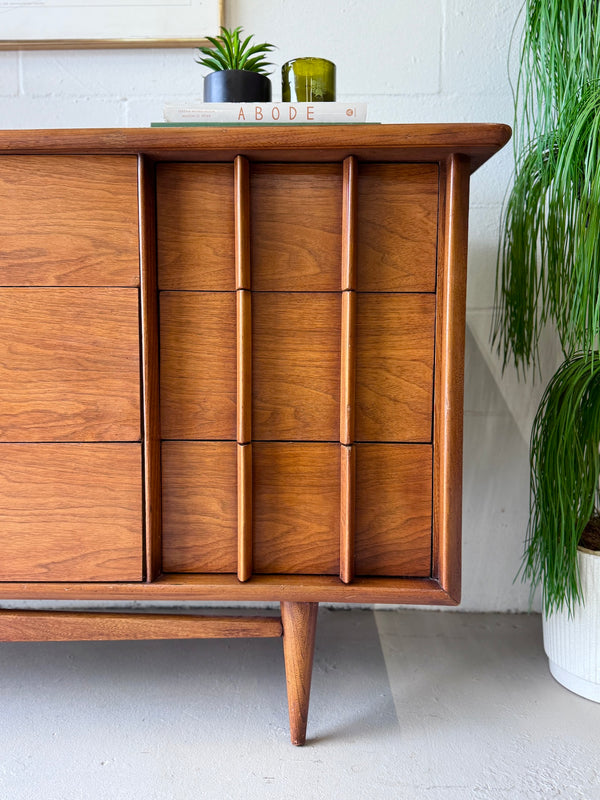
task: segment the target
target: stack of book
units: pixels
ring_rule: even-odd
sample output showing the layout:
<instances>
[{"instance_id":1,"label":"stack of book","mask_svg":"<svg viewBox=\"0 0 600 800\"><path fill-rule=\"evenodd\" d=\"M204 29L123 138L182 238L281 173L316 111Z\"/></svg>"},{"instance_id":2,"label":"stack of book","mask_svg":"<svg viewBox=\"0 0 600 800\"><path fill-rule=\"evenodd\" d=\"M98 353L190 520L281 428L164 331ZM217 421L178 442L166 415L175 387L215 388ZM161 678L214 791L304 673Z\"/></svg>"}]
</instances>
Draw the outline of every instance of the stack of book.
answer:
<instances>
[{"instance_id":1,"label":"stack of book","mask_svg":"<svg viewBox=\"0 0 600 800\"><path fill-rule=\"evenodd\" d=\"M164 122L151 124L154 126L185 125L276 124L326 124L365 123L367 114L367 103L324 102L302 103L278 102L280 103L209 103L173 104L164 106Z\"/></svg>"}]
</instances>

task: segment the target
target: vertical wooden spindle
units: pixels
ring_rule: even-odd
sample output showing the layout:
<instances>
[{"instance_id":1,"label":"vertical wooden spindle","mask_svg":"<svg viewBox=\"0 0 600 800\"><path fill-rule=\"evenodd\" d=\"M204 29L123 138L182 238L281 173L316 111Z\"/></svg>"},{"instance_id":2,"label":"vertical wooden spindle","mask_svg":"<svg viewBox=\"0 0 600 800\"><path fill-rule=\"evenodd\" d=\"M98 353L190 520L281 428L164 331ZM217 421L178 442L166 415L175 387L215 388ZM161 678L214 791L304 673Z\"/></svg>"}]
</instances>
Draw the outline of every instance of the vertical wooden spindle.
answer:
<instances>
[{"instance_id":1,"label":"vertical wooden spindle","mask_svg":"<svg viewBox=\"0 0 600 800\"><path fill-rule=\"evenodd\" d=\"M251 293L250 240L250 215L249 164L244 156L236 156L234 163L235 242L237 341L237 444L238 451L237 468L238 484L237 488L238 524L238 579L244 582L252 576L252 451L251 447L252 431L251 409L252 391Z\"/></svg>"},{"instance_id":2,"label":"vertical wooden spindle","mask_svg":"<svg viewBox=\"0 0 600 800\"><path fill-rule=\"evenodd\" d=\"M350 583L354 577L354 567L355 559L354 555L355 539L355 471L356 455L354 446L340 445L340 473L341 481L340 504L340 579L345 583Z\"/></svg>"},{"instance_id":3,"label":"vertical wooden spindle","mask_svg":"<svg viewBox=\"0 0 600 800\"><path fill-rule=\"evenodd\" d=\"M355 432L355 357L356 305L357 197L358 164L355 156L349 156L343 162L343 203L341 273L342 302L341 337L340 433L340 579L346 583L352 582L354 575L354 512L355 456L353 444Z\"/></svg>"},{"instance_id":4,"label":"vertical wooden spindle","mask_svg":"<svg viewBox=\"0 0 600 800\"><path fill-rule=\"evenodd\" d=\"M239 289L237 293L236 304L237 312L237 441L241 444L246 444L250 442L252 437L251 428L251 393L252 383L251 370L252 366L251 319L251 295L250 291Z\"/></svg>"},{"instance_id":5,"label":"vertical wooden spindle","mask_svg":"<svg viewBox=\"0 0 600 800\"><path fill-rule=\"evenodd\" d=\"M357 221L358 171L357 157L349 156L343 161L343 195L342 218L342 253L341 286L342 291L351 290L356 290L356 260L357 238L356 233Z\"/></svg>"},{"instance_id":6,"label":"vertical wooden spindle","mask_svg":"<svg viewBox=\"0 0 600 800\"><path fill-rule=\"evenodd\" d=\"M249 162L244 156L236 156L234 161L235 247L236 289L251 289L250 253L250 200L249 177Z\"/></svg>"},{"instance_id":7,"label":"vertical wooden spindle","mask_svg":"<svg viewBox=\"0 0 600 800\"><path fill-rule=\"evenodd\" d=\"M252 450L252 444L237 444L238 516L238 579L243 582L249 579L252 574Z\"/></svg>"},{"instance_id":8,"label":"vertical wooden spindle","mask_svg":"<svg viewBox=\"0 0 600 800\"><path fill-rule=\"evenodd\" d=\"M357 297L355 291L343 291L342 295L341 314L341 371L340 394L340 442L345 445L351 445L354 441L355 413L355 365L356 361L355 356L356 313Z\"/></svg>"},{"instance_id":9,"label":"vertical wooden spindle","mask_svg":"<svg viewBox=\"0 0 600 800\"><path fill-rule=\"evenodd\" d=\"M160 575L162 568L161 476L159 388L159 336L157 270L155 250L156 237L155 180L153 163L143 156L138 156L138 199L140 238L140 306L142 348L143 436L145 537L145 579L152 582Z\"/></svg>"}]
</instances>

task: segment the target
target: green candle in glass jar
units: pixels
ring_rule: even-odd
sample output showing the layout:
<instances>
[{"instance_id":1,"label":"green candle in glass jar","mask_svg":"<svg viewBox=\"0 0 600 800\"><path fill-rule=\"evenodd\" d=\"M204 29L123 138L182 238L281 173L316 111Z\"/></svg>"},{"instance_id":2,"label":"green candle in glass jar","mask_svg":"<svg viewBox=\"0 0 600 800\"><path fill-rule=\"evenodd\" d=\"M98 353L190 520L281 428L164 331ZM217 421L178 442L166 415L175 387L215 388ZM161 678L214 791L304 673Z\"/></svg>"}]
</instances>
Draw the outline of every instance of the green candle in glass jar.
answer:
<instances>
[{"instance_id":1,"label":"green candle in glass jar","mask_svg":"<svg viewBox=\"0 0 600 800\"><path fill-rule=\"evenodd\" d=\"M287 102L333 102L336 98L336 68L334 63L326 59L308 57L292 59L282 66L282 101Z\"/></svg>"}]
</instances>

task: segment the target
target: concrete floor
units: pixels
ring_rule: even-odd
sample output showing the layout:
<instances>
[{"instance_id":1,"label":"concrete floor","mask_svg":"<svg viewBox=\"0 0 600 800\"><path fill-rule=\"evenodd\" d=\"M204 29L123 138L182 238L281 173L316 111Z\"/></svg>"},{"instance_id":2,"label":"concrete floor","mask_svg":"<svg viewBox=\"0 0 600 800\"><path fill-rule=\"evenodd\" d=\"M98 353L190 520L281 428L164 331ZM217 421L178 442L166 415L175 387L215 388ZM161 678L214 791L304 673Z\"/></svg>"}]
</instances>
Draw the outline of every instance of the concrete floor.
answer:
<instances>
[{"instance_id":1,"label":"concrete floor","mask_svg":"<svg viewBox=\"0 0 600 800\"><path fill-rule=\"evenodd\" d=\"M450 614L423 611L320 611L307 746L297 749L289 744L282 654L279 640L110 643L0 644L0 686L3 722L0 732L0 800L214 800L229 799L420 800L595 800L600 797L600 706L567 692L550 678L542 648L538 615Z\"/></svg>"}]
</instances>

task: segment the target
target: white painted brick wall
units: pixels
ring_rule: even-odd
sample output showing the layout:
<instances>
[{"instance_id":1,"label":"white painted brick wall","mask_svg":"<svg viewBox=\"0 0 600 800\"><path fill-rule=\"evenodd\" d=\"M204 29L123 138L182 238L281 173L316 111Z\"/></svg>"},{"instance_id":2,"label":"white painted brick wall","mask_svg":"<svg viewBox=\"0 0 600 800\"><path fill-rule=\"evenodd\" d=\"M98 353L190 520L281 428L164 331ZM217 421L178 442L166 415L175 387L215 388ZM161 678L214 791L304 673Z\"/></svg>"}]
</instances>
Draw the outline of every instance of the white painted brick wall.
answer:
<instances>
[{"instance_id":1,"label":"white painted brick wall","mask_svg":"<svg viewBox=\"0 0 600 800\"><path fill-rule=\"evenodd\" d=\"M523 0L346 0L338 4L324 0L226 0L226 25L242 25L259 39L277 42L274 100L281 97L277 79L280 64L292 57L314 55L328 57L338 65L338 97L369 101L371 122L512 122L512 98L507 76L508 43ZM164 102L202 97L202 69L194 63L194 50L150 50L44 51L0 54L0 123L3 128L34 128L144 126L161 119ZM522 438L508 452L504 442L498 442L498 454L506 453L493 466L482 464L465 483L465 555L464 608L471 610L524 610L527 606L527 588L511 584L517 567L526 523L526 448ZM468 398L465 422L467 434L487 419L486 435L526 437L537 396L509 375L503 381L488 345L500 206L513 169L511 146L476 173L472 181L468 319L477 343L504 396L492 401L486 392ZM466 452L465 475L481 456L480 451ZM467 351L467 372L480 353ZM486 565L486 554L492 552L495 564ZM482 486L480 473L494 486ZM516 497L515 474L521 476ZM491 392L496 384L488 374ZM550 348L549 362L556 358Z\"/></svg>"}]
</instances>

